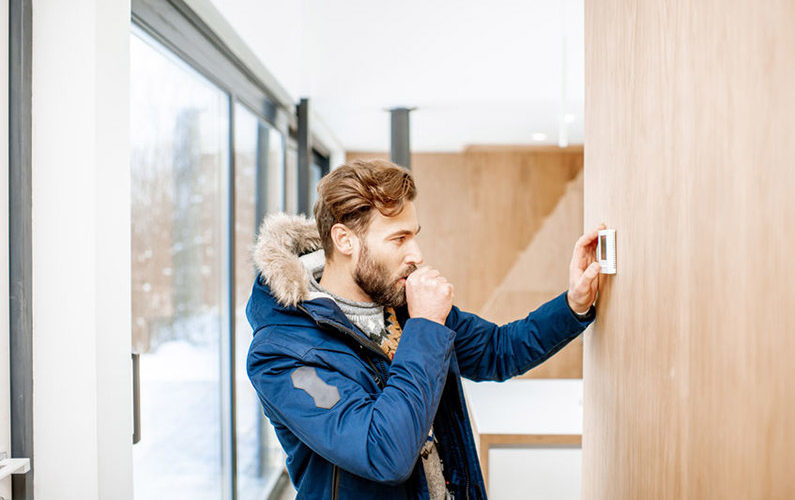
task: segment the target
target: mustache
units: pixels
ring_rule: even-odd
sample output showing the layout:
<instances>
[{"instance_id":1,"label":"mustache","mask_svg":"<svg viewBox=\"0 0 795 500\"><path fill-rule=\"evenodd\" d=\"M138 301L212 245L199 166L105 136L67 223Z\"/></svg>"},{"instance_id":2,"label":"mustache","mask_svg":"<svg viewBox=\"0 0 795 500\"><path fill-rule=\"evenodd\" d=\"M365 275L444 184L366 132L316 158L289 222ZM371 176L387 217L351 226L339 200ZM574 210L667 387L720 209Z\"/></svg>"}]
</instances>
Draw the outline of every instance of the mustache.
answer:
<instances>
[{"instance_id":1,"label":"mustache","mask_svg":"<svg viewBox=\"0 0 795 500\"><path fill-rule=\"evenodd\" d=\"M404 273L401 273L401 278L406 278L415 271L416 271L418 267L416 265L412 264L407 269Z\"/></svg>"}]
</instances>

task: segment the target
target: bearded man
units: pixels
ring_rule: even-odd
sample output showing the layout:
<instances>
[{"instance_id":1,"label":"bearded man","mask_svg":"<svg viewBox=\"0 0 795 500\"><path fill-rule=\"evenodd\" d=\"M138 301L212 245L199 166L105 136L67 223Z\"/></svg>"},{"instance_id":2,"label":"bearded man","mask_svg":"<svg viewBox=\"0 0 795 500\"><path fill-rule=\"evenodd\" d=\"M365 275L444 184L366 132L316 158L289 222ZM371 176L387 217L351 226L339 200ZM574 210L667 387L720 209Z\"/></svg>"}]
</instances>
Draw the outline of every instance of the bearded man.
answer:
<instances>
[{"instance_id":1,"label":"bearded man","mask_svg":"<svg viewBox=\"0 0 795 500\"><path fill-rule=\"evenodd\" d=\"M579 335L594 318L599 269L595 253L597 230L583 236L576 242L570 269L570 288L525 317L500 326L453 306L454 288L437 270L425 265L416 237L420 230L414 205L416 188L410 171L386 161L353 161L332 171L319 182L313 220L282 214L267 216L261 225L254 257L259 272L246 310L254 335L247 361L247 373L286 453L288 472L300 498L364 499L485 499L486 495L460 379L503 381L537 366Z\"/></svg>"}]
</instances>

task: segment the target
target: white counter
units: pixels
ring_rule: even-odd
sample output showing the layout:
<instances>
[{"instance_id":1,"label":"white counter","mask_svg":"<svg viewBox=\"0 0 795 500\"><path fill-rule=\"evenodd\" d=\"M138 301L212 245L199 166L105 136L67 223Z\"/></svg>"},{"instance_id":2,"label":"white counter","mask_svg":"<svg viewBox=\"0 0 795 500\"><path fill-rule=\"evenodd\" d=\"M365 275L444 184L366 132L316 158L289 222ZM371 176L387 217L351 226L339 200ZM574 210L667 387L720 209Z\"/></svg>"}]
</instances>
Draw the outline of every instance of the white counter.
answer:
<instances>
[{"instance_id":1,"label":"white counter","mask_svg":"<svg viewBox=\"0 0 795 500\"><path fill-rule=\"evenodd\" d=\"M484 434L582 435L582 379L512 379L505 382L475 382L464 380L463 385L473 420L479 433Z\"/></svg>"},{"instance_id":2,"label":"white counter","mask_svg":"<svg viewBox=\"0 0 795 500\"><path fill-rule=\"evenodd\" d=\"M464 388L479 448L480 459L486 481L490 499L495 500L519 498L568 499L579 499L581 495L582 384L582 379L514 379L501 383L463 381Z\"/></svg>"}]
</instances>

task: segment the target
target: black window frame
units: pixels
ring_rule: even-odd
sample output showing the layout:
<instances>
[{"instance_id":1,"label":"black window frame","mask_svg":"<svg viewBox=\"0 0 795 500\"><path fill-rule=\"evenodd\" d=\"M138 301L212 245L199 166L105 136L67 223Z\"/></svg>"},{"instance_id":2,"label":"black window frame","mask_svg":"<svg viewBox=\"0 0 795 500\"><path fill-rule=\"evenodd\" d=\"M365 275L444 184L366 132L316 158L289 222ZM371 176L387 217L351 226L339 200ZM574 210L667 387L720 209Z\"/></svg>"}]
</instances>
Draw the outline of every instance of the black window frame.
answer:
<instances>
[{"instance_id":1,"label":"black window frame","mask_svg":"<svg viewBox=\"0 0 795 500\"><path fill-rule=\"evenodd\" d=\"M313 147L312 152L313 163L321 167L322 177L329 173L330 169L330 158L327 154L323 154L319 149Z\"/></svg>"}]
</instances>

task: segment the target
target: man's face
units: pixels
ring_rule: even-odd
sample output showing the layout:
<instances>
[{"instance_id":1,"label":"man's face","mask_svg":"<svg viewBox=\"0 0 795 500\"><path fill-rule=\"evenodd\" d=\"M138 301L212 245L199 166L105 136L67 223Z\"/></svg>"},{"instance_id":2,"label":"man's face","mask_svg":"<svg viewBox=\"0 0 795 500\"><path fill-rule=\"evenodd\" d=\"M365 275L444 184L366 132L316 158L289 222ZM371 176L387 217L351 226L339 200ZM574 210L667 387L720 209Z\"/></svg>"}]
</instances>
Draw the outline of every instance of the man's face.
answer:
<instances>
[{"instance_id":1,"label":"man's face","mask_svg":"<svg viewBox=\"0 0 795 500\"><path fill-rule=\"evenodd\" d=\"M420 229L413 202L408 202L400 214L387 218L375 210L368 230L361 240L361 246L353 277L356 283L375 303L386 306L398 307L406 304L405 278L415 270L422 262L422 255L416 239Z\"/></svg>"}]
</instances>

